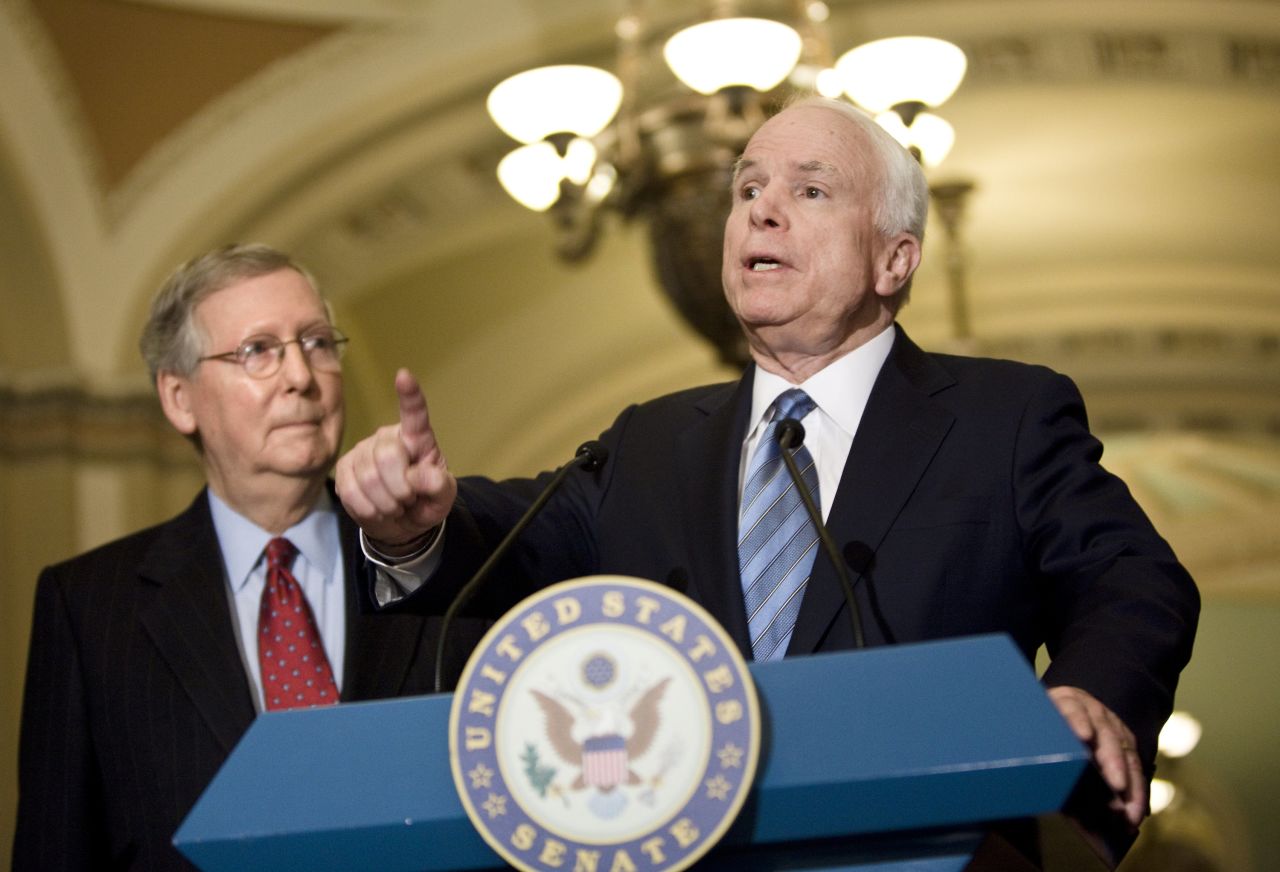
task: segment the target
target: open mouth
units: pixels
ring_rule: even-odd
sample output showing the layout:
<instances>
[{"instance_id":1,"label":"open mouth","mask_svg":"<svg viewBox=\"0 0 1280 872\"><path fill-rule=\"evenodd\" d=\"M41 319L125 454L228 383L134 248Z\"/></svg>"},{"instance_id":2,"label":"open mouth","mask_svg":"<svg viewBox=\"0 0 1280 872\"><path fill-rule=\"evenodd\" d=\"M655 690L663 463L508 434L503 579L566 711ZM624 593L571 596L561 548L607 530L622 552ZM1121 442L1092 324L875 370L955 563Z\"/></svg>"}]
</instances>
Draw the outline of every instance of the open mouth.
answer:
<instances>
[{"instance_id":1,"label":"open mouth","mask_svg":"<svg viewBox=\"0 0 1280 872\"><path fill-rule=\"evenodd\" d=\"M771 257L753 257L748 259L748 268L754 272L759 272L775 270L780 268L783 265Z\"/></svg>"}]
</instances>

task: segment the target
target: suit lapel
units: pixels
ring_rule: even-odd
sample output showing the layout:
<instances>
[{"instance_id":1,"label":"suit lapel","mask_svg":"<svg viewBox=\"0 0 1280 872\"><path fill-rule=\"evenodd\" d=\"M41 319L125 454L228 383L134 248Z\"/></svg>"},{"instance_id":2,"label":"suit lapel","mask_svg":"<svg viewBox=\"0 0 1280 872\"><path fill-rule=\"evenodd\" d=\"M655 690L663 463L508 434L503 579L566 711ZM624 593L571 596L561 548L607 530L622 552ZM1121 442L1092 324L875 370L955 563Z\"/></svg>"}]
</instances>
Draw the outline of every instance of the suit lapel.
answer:
<instances>
[{"instance_id":1,"label":"suit lapel","mask_svg":"<svg viewBox=\"0 0 1280 872\"><path fill-rule=\"evenodd\" d=\"M209 511L207 495L203 490L189 509L169 523L138 566L139 583L144 586L139 621L223 748L229 752L256 715L233 625L233 617L224 579L224 567Z\"/></svg>"},{"instance_id":2,"label":"suit lapel","mask_svg":"<svg viewBox=\"0 0 1280 872\"><path fill-rule=\"evenodd\" d=\"M932 395L954 383L950 376L913 343L899 327L892 351L875 382L846 463L827 523L838 548L859 541L874 553L916 486L953 423L953 415L932 400ZM810 653L818 649L844 601L838 577L824 554L819 554L805 594L788 654ZM865 619L868 614L866 600L859 597Z\"/></svg>"},{"instance_id":3,"label":"suit lapel","mask_svg":"<svg viewBox=\"0 0 1280 872\"><path fill-rule=\"evenodd\" d=\"M750 408L754 368L733 387L729 386L699 403L698 408L705 416L677 439L677 465L683 503L680 519L688 525L685 534L689 543L690 585L688 593L719 621L746 656L750 657L750 642L737 562L737 489L742 441Z\"/></svg>"},{"instance_id":4,"label":"suit lapel","mask_svg":"<svg viewBox=\"0 0 1280 872\"><path fill-rule=\"evenodd\" d=\"M356 525L345 513L336 499L346 582L346 650L341 699L347 701L395 697L402 693L410 670L423 644L425 617L411 614L373 614L360 606L360 589L367 584L366 565L361 553Z\"/></svg>"}]
</instances>

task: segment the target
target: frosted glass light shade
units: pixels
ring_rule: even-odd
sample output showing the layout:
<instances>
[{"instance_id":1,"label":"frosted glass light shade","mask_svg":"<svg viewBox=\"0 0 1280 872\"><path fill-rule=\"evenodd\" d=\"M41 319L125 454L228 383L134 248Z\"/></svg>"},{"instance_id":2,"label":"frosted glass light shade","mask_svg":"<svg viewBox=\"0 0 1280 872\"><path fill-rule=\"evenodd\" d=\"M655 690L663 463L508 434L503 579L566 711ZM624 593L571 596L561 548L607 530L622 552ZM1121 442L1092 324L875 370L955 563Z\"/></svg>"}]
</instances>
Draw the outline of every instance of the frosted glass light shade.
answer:
<instances>
[{"instance_id":1,"label":"frosted glass light shade","mask_svg":"<svg viewBox=\"0 0 1280 872\"><path fill-rule=\"evenodd\" d=\"M874 114L882 112L900 103L917 101L930 106L939 106L952 95L962 80L967 66L965 55L957 46L943 40L929 37L896 37L874 41L855 47L840 57L835 67L839 74L846 94L857 103Z\"/></svg>"},{"instance_id":2,"label":"frosted glass light shade","mask_svg":"<svg viewBox=\"0 0 1280 872\"><path fill-rule=\"evenodd\" d=\"M560 198L560 180L565 179L578 186L587 185L593 178L598 153L596 147L588 140L579 137L570 141L562 158L551 142L542 141L522 146L509 153L499 162L497 170L499 181L510 196L525 207L535 211L546 211Z\"/></svg>"},{"instance_id":3,"label":"frosted glass light shade","mask_svg":"<svg viewBox=\"0 0 1280 872\"><path fill-rule=\"evenodd\" d=\"M1197 746L1202 734L1202 727L1198 720L1185 712L1174 711L1159 734L1158 745L1160 753L1169 758L1179 758L1187 755Z\"/></svg>"},{"instance_id":4,"label":"frosted glass light shade","mask_svg":"<svg viewBox=\"0 0 1280 872\"><path fill-rule=\"evenodd\" d=\"M562 163L562 170L563 176L576 185L586 185L592 176L598 153L596 148L592 142L580 137L576 137L568 145Z\"/></svg>"},{"instance_id":5,"label":"frosted glass light shade","mask_svg":"<svg viewBox=\"0 0 1280 872\"><path fill-rule=\"evenodd\" d=\"M1156 778L1151 782L1149 802L1152 815L1160 814L1171 805L1177 796L1178 791L1173 783L1164 779Z\"/></svg>"},{"instance_id":6,"label":"frosted glass light shade","mask_svg":"<svg viewBox=\"0 0 1280 872\"><path fill-rule=\"evenodd\" d=\"M585 185L584 192L584 199L591 204L597 204L603 201L612 191L617 181L617 170L610 164L605 162L598 165L594 173Z\"/></svg>"},{"instance_id":7,"label":"frosted glass light shade","mask_svg":"<svg viewBox=\"0 0 1280 872\"><path fill-rule=\"evenodd\" d=\"M815 90L822 96L834 99L840 98L844 94L844 89L838 73L834 68L825 68L818 73L815 80Z\"/></svg>"},{"instance_id":8,"label":"frosted glass light shade","mask_svg":"<svg viewBox=\"0 0 1280 872\"><path fill-rule=\"evenodd\" d=\"M598 68L576 65L558 65L528 70L508 78L493 88L487 99L487 109L498 127L514 139L527 144L538 142L553 134L568 133L589 138L598 135L612 119L621 104L622 84L612 73Z\"/></svg>"},{"instance_id":9,"label":"frosted glass light shade","mask_svg":"<svg viewBox=\"0 0 1280 872\"><path fill-rule=\"evenodd\" d=\"M802 39L794 29L780 22L756 18L730 18L706 21L681 30L671 37L664 46L664 57L675 75L693 90L709 96L728 86L745 85L759 91L769 91L782 82L798 62L802 48Z\"/></svg>"},{"instance_id":10,"label":"frosted glass light shade","mask_svg":"<svg viewBox=\"0 0 1280 872\"><path fill-rule=\"evenodd\" d=\"M906 126L899 115L893 111L886 111L876 116L875 120L906 148L914 147L919 150L922 162L927 166L932 167L941 163L949 153L954 144L955 138L954 128L944 118L923 111L917 115L910 127Z\"/></svg>"},{"instance_id":11,"label":"frosted glass light shade","mask_svg":"<svg viewBox=\"0 0 1280 872\"><path fill-rule=\"evenodd\" d=\"M497 175L500 182L509 195L523 206L535 211L545 211L558 200L560 193L560 182L564 174L562 161L551 142L536 142L518 148L506 155L498 164Z\"/></svg>"}]
</instances>

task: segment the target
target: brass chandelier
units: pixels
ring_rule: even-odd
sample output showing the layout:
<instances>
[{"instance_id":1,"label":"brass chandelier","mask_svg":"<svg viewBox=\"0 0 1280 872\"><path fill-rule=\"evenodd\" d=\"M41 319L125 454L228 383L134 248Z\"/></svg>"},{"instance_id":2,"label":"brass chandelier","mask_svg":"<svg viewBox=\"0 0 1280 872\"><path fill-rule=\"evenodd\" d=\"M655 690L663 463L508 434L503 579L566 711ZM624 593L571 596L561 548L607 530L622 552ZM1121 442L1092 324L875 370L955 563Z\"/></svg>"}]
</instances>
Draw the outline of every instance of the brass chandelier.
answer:
<instances>
[{"instance_id":1,"label":"brass chandelier","mask_svg":"<svg viewBox=\"0 0 1280 872\"><path fill-rule=\"evenodd\" d=\"M755 3L714 2L699 21L656 19L642 2L632 2L615 27L618 43L617 73L589 66L561 65L526 70L503 81L491 91L486 105L497 126L521 144L499 162L498 179L513 198L532 210L549 213L557 228L557 252L567 260L581 260L593 250L604 210L647 219L654 265L660 284L681 315L716 347L723 361L736 365L747 362L744 339L721 293L720 264L724 220L729 210L732 164L760 122L794 94L815 93L849 100L868 112L929 167L942 161L955 139L949 123L929 110L949 99L963 78L966 62L959 47L931 37L897 37L862 44L835 59L826 35L827 6L813 0Z\"/></svg>"}]
</instances>

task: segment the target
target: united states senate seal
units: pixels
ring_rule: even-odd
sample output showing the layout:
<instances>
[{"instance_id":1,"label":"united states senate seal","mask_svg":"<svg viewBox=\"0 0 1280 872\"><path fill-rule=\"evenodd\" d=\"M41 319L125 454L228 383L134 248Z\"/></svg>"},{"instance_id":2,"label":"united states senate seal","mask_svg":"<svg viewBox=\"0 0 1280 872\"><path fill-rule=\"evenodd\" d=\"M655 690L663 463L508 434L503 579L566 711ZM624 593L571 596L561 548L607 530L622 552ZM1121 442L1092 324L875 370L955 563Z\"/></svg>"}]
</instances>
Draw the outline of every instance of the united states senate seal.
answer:
<instances>
[{"instance_id":1,"label":"united states senate seal","mask_svg":"<svg viewBox=\"0 0 1280 872\"><path fill-rule=\"evenodd\" d=\"M525 871L642 872L685 869L711 849L735 819L753 782L760 745L760 716L754 685L734 642L698 604L662 585L624 576L595 576L553 585L517 605L492 628L468 660L453 701L449 730L452 773L462 804L479 833L507 862Z\"/></svg>"}]
</instances>

